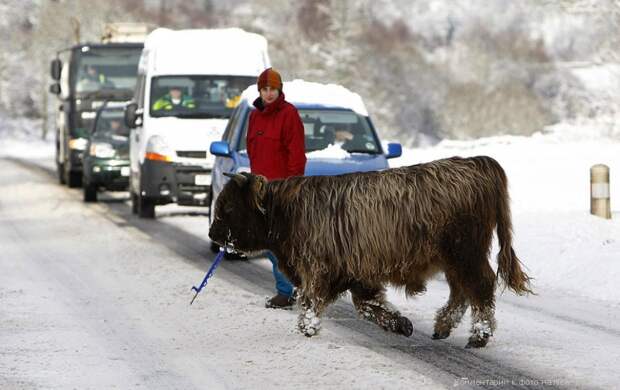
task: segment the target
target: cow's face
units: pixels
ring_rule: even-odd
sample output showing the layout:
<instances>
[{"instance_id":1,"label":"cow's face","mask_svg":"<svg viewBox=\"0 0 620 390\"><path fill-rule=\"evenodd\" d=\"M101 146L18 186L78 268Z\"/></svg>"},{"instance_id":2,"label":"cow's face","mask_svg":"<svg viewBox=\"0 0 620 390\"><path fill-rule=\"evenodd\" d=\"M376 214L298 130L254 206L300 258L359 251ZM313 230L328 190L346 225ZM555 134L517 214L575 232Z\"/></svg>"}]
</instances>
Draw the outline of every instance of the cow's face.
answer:
<instances>
[{"instance_id":1,"label":"cow's face","mask_svg":"<svg viewBox=\"0 0 620 390\"><path fill-rule=\"evenodd\" d=\"M232 179L224 187L217 199L213 213L212 224L209 231L209 237L219 245L241 252L247 253L265 249L267 233L265 211L262 205L266 187L267 181L264 177L244 173L242 174L225 174Z\"/></svg>"}]
</instances>

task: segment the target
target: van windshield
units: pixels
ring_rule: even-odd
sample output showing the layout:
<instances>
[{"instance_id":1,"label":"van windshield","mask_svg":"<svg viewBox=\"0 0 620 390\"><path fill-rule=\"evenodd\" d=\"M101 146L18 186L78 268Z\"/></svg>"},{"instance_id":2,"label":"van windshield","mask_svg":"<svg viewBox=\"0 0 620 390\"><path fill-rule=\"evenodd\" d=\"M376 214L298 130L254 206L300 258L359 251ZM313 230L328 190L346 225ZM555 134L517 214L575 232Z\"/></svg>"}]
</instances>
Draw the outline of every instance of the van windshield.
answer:
<instances>
[{"instance_id":1,"label":"van windshield","mask_svg":"<svg viewBox=\"0 0 620 390\"><path fill-rule=\"evenodd\" d=\"M351 153L382 154L376 135L367 118L350 110L340 109L298 109L304 127L305 147L307 153L323 150L336 147ZM244 131L241 138L239 150L246 149L247 128L248 120L246 120Z\"/></svg>"},{"instance_id":2,"label":"van windshield","mask_svg":"<svg viewBox=\"0 0 620 390\"><path fill-rule=\"evenodd\" d=\"M150 98L150 117L163 117L172 116L182 118L228 118L239 102L241 92L256 81L255 77L237 76L164 76L152 78Z\"/></svg>"}]
</instances>

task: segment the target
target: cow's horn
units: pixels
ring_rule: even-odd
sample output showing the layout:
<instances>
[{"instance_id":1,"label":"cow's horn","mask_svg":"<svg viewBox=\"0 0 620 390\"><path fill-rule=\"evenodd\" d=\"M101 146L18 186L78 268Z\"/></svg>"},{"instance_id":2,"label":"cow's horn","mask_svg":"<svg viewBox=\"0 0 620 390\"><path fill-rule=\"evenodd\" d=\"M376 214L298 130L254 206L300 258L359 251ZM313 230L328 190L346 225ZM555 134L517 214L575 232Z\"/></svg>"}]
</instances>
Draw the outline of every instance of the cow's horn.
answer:
<instances>
[{"instance_id":1,"label":"cow's horn","mask_svg":"<svg viewBox=\"0 0 620 390\"><path fill-rule=\"evenodd\" d=\"M224 172L226 173L222 173L226 176L229 177L234 180L237 184L241 186L245 184L248 178L246 176L236 173L230 173Z\"/></svg>"}]
</instances>

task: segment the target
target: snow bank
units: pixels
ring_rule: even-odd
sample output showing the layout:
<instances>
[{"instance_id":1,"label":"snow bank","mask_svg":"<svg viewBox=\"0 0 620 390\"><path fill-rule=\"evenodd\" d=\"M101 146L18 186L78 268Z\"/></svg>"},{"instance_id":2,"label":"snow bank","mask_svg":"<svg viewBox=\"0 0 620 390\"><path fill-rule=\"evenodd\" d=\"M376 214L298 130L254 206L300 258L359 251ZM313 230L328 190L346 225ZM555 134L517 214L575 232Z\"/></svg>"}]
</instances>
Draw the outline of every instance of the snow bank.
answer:
<instances>
[{"instance_id":1,"label":"snow bank","mask_svg":"<svg viewBox=\"0 0 620 390\"><path fill-rule=\"evenodd\" d=\"M292 81L283 83L283 91L288 102L298 104L314 104L332 107L347 108L361 115L368 116L368 112L363 102L361 96L340 85L332 84L323 84L296 79ZM251 85L242 94L242 98L246 98L249 102L253 102L259 95L256 85Z\"/></svg>"}]
</instances>

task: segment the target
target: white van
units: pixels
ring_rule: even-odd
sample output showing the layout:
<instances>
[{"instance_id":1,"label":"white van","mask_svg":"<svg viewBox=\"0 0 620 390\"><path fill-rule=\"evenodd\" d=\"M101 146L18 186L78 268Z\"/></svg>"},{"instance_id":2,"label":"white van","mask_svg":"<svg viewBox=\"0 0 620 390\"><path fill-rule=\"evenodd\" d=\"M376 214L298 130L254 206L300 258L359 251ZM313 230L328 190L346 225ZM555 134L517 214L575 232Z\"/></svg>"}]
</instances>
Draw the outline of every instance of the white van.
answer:
<instances>
[{"instance_id":1,"label":"white van","mask_svg":"<svg viewBox=\"0 0 620 390\"><path fill-rule=\"evenodd\" d=\"M220 139L231 112L239 102L241 92L256 81L257 76L270 65L266 39L258 34L249 33L237 28L221 29L179 30L175 31L161 28L148 34L138 68L138 80L133 102L126 107L126 122L132 130L130 136L130 159L131 163L130 188L133 212L144 218L154 218L156 205L175 203L180 205L209 206L211 193L211 173L215 157L208 152L210 143Z\"/></svg>"}]
</instances>

